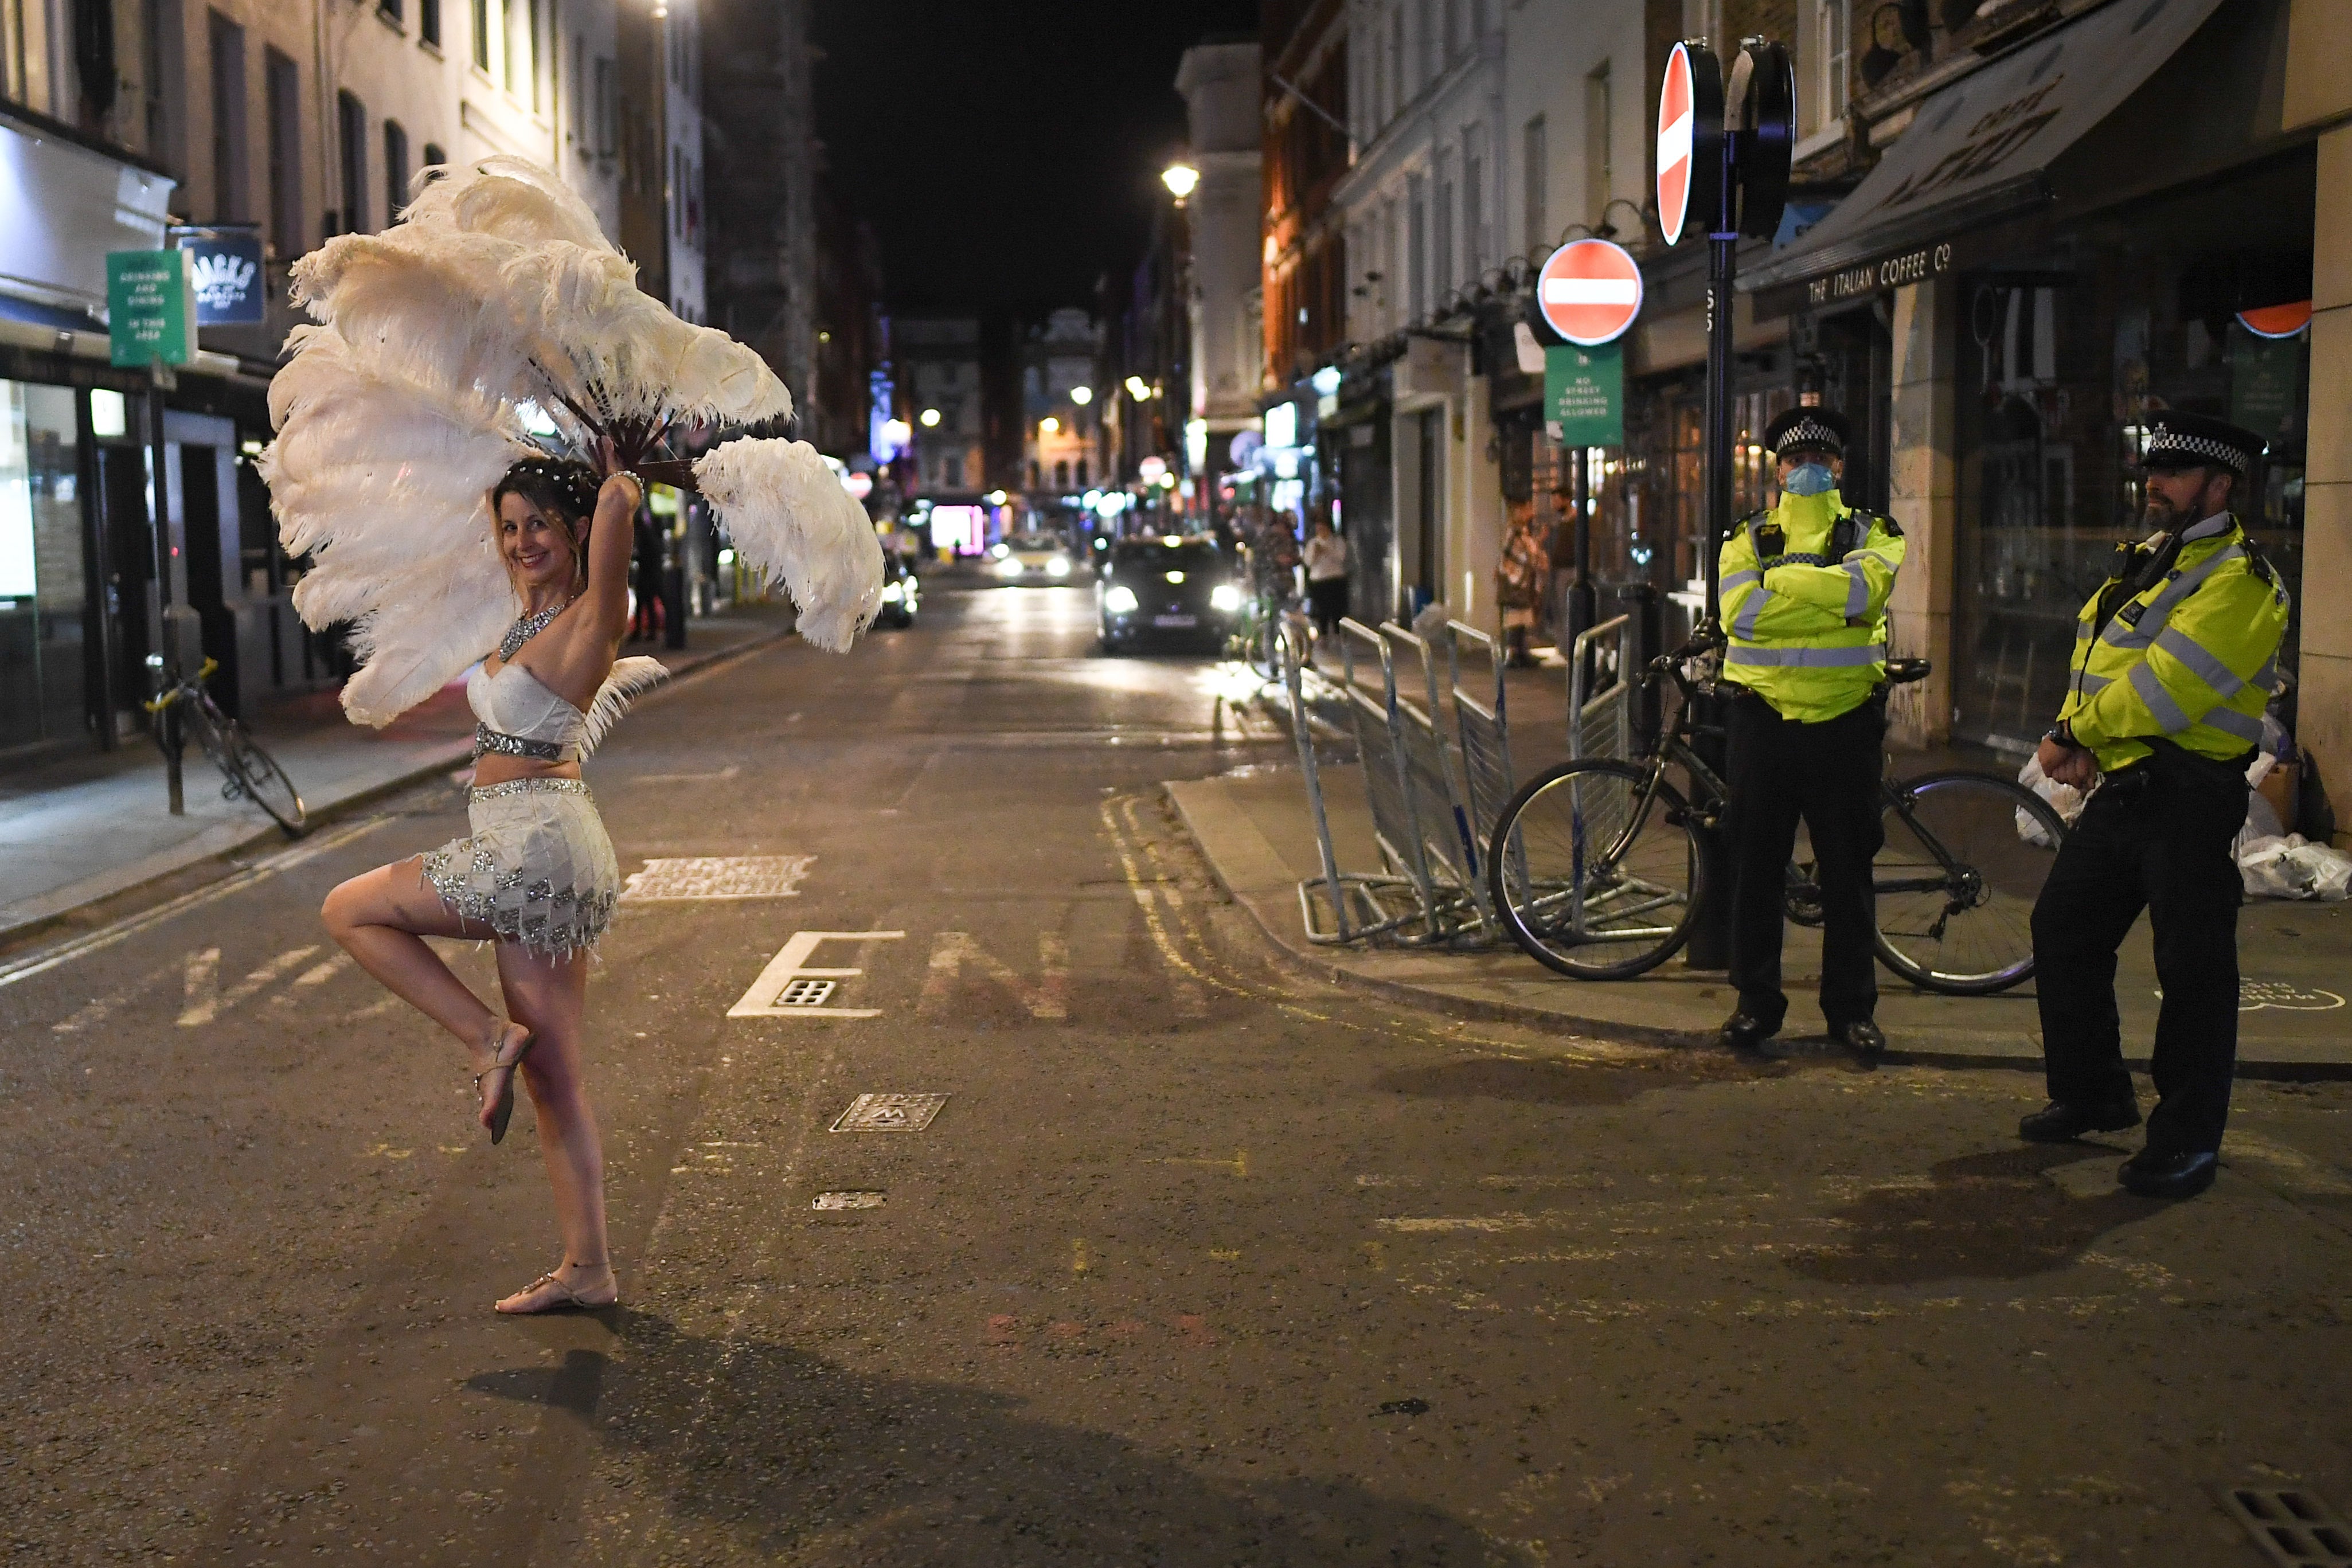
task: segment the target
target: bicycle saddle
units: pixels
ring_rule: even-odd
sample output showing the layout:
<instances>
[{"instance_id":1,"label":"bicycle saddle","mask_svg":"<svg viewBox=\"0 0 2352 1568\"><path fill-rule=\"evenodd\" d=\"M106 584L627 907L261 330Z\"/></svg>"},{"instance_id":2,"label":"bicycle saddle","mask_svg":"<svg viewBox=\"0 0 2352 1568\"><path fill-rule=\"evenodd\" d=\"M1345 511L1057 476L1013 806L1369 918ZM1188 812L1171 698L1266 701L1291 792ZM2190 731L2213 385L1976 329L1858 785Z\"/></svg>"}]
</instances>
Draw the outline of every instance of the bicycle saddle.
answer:
<instances>
[{"instance_id":1,"label":"bicycle saddle","mask_svg":"<svg viewBox=\"0 0 2352 1568\"><path fill-rule=\"evenodd\" d=\"M1919 658L1889 659L1885 664L1886 680L1891 685L1897 685L1914 683L1927 678L1932 672L1932 661Z\"/></svg>"}]
</instances>

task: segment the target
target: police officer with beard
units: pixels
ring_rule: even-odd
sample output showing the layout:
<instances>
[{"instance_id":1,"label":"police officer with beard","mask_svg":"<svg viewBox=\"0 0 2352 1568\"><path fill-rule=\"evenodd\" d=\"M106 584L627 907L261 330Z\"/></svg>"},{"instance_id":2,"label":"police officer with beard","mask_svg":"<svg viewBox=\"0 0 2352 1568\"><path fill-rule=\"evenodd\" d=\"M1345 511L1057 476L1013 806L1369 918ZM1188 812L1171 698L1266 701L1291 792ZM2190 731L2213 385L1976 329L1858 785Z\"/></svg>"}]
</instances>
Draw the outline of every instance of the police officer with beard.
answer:
<instances>
[{"instance_id":1,"label":"police officer with beard","mask_svg":"<svg viewBox=\"0 0 2352 1568\"><path fill-rule=\"evenodd\" d=\"M1884 1051L1885 1038L1873 1018L1876 998L1873 859L1883 841L1881 781L1885 716L1885 608L1906 544L1893 519L1848 507L1837 488L1851 426L1841 413L1803 405L1776 418L1764 436L1779 467L1780 502L1738 524L1720 549L1721 615L1727 640L1723 679L1740 689L1728 709L1726 835L1733 873L1730 975L1739 1003L1717 1038L1731 1049L1752 1051L1780 1030L1789 1004L1780 984L1786 876L1801 818L1814 852L1822 917L1822 1009L1832 1037L1867 1054Z\"/></svg>"},{"instance_id":2,"label":"police officer with beard","mask_svg":"<svg viewBox=\"0 0 2352 1568\"><path fill-rule=\"evenodd\" d=\"M2050 871L2032 918L2050 1106L2022 1119L2023 1138L2053 1143L2135 1126L2142 1120L2122 1053L2114 982L2116 949L2145 907L2150 917L2161 1002L2151 1061L2157 1096L2143 1150L2120 1166L2120 1185L2141 1196L2182 1198L2212 1182L2231 1096L2240 998L2235 933L2242 884L2231 848L2248 810L2247 767L2255 755L2290 611L2288 595L2228 507L2234 486L2251 474L2265 445L2258 434L2215 418L2167 410L2151 417L2146 454L2147 521L2157 530L2140 545L2118 545L2105 581L2080 612L2067 696L2038 754L2050 779L2094 791Z\"/></svg>"}]
</instances>

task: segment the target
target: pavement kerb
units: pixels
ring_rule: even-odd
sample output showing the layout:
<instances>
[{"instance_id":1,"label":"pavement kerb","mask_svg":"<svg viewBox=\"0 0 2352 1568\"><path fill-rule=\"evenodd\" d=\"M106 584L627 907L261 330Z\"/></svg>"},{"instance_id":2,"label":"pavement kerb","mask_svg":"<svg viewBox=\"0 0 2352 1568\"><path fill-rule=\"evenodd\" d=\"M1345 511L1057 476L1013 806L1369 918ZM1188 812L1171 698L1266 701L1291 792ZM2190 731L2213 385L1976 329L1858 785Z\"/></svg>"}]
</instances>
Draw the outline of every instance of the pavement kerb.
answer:
<instances>
[{"instance_id":1,"label":"pavement kerb","mask_svg":"<svg viewBox=\"0 0 2352 1568\"><path fill-rule=\"evenodd\" d=\"M208 862L226 862L261 844L293 842L272 822L226 842L198 836L179 846L147 856L130 865L92 876L27 902L37 912L0 927L0 944L16 949L68 923L76 914L101 903L137 893ZM421 763L321 803L307 814L304 838L320 828L449 772L472 760L472 742L468 738ZM730 647L681 660L657 693L713 672L792 636L795 629L786 625L759 633Z\"/></svg>"},{"instance_id":2,"label":"pavement kerb","mask_svg":"<svg viewBox=\"0 0 2352 1568\"><path fill-rule=\"evenodd\" d=\"M1278 966L1303 977L1350 988L1448 1018L1517 1024L1552 1033L1580 1034L1672 1049L1718 1051L1712 1031L1664 1029L1521 1003L1369 973L1341 957L1353 949L1320 949L1289 929L1297 918L1296 877L1253 821L1229 800L1220 779L1166 781L1160 787L1216 882L1267 938ZM2021 1050L2007 1037L1979 1031L1911 1030L1934 1034L1935 1050L1888 1049L1878 1060L1886 1064L2041 1071L2040 1049ZM2234 1075L2241 1079L2297 1082L2352 1080L2352 1062L2250 1059L2242 1043ZM1845 1049L1828 1042L1792 1041L1782 1048L1790 1055L1847 1056ZM2126 1061L2134 1071L2146 1073L2150 1064L2143 1058ZM1998 1040L2005 1049L1986 1049Z\"/></svg>"}]
</instances>

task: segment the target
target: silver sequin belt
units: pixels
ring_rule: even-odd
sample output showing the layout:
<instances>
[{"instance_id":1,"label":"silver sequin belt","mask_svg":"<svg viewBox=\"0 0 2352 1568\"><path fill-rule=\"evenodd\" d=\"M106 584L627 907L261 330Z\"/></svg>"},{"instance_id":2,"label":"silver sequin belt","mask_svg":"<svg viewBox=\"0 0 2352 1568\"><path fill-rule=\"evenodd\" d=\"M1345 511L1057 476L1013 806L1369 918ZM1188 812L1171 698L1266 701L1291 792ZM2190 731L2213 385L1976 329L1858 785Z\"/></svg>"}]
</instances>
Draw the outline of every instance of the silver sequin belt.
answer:
<instances>
[{"instance_id":1,"label":"silver sequin belt","mask_svg":"<svg viewBox=\"0 0 2352 1568\"><path fill-rule=\"evenodd\" d=\"M583 779L566 778L537 778L510 780L493 785L475 787L469 789L468 798L474 800L490 800L539 792L575 794L593 799L589 787Z\"/></svg>"},{"instance_id":2,"label":"silver sequin belt","mask_svg":"<svg viewBox=\"0 0 2352 1568\"><path fill-rule=\"evenodd\" d=\"M478 724L473 755L478 758L486 754L498 754L546 761L564 760L564 747L559 742L539 740L496 731L485 725Z\"/></svg>"}]
</instances>

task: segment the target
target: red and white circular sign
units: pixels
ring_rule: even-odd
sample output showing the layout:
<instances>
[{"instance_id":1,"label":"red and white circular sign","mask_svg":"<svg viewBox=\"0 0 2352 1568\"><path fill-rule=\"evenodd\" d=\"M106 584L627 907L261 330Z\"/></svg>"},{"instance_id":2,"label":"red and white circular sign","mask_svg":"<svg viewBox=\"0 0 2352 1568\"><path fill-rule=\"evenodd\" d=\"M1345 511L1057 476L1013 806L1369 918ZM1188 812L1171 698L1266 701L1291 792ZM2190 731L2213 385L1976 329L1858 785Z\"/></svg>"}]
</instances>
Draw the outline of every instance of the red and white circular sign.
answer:
<instances>
[{"instance_id":1,"label":"red and white circular sign","mask_svg":"<svg viewBox=\"0 0 2352 1568\"><path fill-rule=\"evenodd\" d=\"M1691 62L1685 44L1677 42L1669 55L1662 88L1656 142L1657 193L1658 216L1665 245L1676 245L1685 225L1692 184L1696 99Z\"/></svg>"},{"instance_id":2,"label":"red and white circular sign","mask_svg":"<svg viewBox=\"0 0 2352 1568\"><path fill-rule=\"evenodd\" d=\"M1625 248L1606 240L1587 237L1559 247L1543 266L1538 279L1538 305L1550 328L1572 344L1589 347L1607 343L1621 336L1635 320L1643 297L1641 269Z\"/></svg>"}]
</instances>

